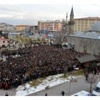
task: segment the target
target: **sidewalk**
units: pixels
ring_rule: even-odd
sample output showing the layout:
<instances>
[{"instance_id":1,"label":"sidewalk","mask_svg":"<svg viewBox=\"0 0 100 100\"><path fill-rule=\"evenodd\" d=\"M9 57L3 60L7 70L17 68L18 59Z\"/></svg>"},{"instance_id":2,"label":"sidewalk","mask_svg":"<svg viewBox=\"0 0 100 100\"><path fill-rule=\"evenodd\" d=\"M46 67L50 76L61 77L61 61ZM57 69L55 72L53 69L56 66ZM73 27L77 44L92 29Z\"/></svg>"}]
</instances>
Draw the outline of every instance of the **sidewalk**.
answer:
<instances>
[{"instance_id":1,"label":"sidewalk","mask_svg":"<svg viewBox=\"0 0 100 100\"><path fill-rule=\"evenodd\" d=\"M89 83L86 81L84 76L80 77L77 79L77 82L66 82L61 84L48 89L43 90L33 94L29 95L30 96L44 96L47 92L48 96L61 96L61 91L65 91L65 95L68 96L69 96L80 91L84 90L89 92L90 88L90 83ZM100 80L100 76L98 75L96 76L98 77L96 83L93 84L93 89L96 85Z\"/></svg>"}]
</instances>

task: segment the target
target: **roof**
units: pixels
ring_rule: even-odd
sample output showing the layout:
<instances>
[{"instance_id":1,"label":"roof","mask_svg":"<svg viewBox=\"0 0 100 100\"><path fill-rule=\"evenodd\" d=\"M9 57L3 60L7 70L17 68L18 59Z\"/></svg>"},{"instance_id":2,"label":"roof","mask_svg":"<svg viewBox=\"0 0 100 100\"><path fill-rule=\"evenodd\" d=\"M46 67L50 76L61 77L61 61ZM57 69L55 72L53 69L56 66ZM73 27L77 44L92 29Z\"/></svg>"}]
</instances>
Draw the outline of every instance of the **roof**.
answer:
<instances>
[{"instance_id":1,"label":"roof","mask_svg":"<svg viewBox=\"0 0 100 100\"><path fill-rule=\"evenodd\" d=\"M86 33L82 32L74 32L74 34L69 36L73 36L76 37L87 38L96 39L100 39L100 34L97 32L84 32Z\"/></svg>"},{"instance_id":2,"label":"roof","mask_svg":"<svg viewBox=\"0 0 100 100\"><path fill-rule=\"evenodd\" d=\"M26 27L31 25L16 25L16 27Z\"/></svg>"},{"instance_id":3,"label":"roof","mask_svg":"<svg viewBox=\"0 0 100 100\"><path fill-rule=\"evenodd\" d=\"M85 56L77 58L80 63L83 63L92 61L96 60L95 56L91 55L86 55L88 56Z\"/></svg>"},{"instance_id":4,"label":"roof","mask_svg":"<svg viewBox=\"0 0 100 100\"><path fill-rule=\"evenodd\" d=\"M8 40L3 37L0 37L0 40Z\"/></svg>"},{"instance_id":5,"label":"roof","mask_svg":"<svg viewBox=\"0 0 100 100\"><path fill-rule=\"evenodd\" d=\"M100 20L100 18L98 17L86 17L84 18L77 18L74 20L80 20L82 19L85 20L83 19L88 20Z\"/></svg>"},{"instance_id":6,"label":"roof","mask_svg":"<svg viewBox=\"0 0 100 100\"><path fill-rule=\"evenodd\" d=\"M73 7L72 7L71 11L70 16L74 16Z\"/></svg>"}]
</instances>

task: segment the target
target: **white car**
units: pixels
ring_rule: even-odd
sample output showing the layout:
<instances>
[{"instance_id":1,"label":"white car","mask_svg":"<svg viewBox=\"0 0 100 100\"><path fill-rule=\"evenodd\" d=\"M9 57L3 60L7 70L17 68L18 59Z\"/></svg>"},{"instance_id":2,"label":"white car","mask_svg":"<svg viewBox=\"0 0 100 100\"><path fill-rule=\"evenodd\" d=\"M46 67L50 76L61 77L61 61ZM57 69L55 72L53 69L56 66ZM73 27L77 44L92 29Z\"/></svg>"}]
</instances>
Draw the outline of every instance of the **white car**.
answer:
<instances>
[{"instance_id":1,"label":"white car","mask_svg":"<svg viewBox=\"0 0 100 100\"><path fill-rule=\"evenodd\" d=\"M92 96L92 94L84 90L83 90L81 91L80 91L70 96Z\"/></svg>"},{"instance_id":2,"label":"white car","mask_svg":"<svg viewBox=\"0 0 100 100\"><path fill-rule=\"evenodd\" d=\"M97 96L100 96L100 82L98 82L92 93L93 94Z\"/></svg>"}]
</instances>

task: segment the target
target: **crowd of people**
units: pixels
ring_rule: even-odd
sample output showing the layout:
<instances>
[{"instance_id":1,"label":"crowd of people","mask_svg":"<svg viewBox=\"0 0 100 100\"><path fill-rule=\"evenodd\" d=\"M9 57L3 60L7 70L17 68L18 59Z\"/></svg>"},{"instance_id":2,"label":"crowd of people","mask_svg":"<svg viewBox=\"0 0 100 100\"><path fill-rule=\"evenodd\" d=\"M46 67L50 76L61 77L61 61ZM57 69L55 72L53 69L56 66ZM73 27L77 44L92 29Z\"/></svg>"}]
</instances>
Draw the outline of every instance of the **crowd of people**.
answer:
<instances>
[{"instance_id":1,"label":"crowd of people","mask_svg":"<svg viewBox=\"0 0 100 100\"><path fill-rule=\"evenodd\" d=\"M75 51L71 50L67 50L65 49L59 48L52 46L34 46L36 47L31 47L23 48L16 50L10 51L6 51L2 52L2 55L8 56L7 57L6 61L0 63L0 88L5 89L13 88L14 87L18 87L20 85L30 81L41 77L45 77L51 75L59 74L60 73L64 73L64 71L68 72L73 70L73 65L77 63L76 58L77 57L83 56L86 54L82 53L79 53ZM13 57L17 55L20 55L16 57Z\"/></svg>"}]
</instances>

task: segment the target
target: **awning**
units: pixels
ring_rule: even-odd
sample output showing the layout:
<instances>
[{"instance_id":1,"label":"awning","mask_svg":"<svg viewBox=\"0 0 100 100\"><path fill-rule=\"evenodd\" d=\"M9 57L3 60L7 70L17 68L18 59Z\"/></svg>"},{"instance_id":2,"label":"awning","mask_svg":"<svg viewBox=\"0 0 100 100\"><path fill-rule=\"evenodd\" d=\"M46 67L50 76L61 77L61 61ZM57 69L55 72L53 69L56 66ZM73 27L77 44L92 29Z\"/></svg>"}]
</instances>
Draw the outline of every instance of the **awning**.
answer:
<instances>
[{"instance_id":1,"label":"awning","mask_svg":"<svg viewBox=\"0 0 100 100\"><path fill-rule=\"evenodd\" d=\"M93 61L98 59L94 58L96 57L92 55L89 55L85 56L77 58L80 63L83 63Z\"/></svg>"}]
</instances>

